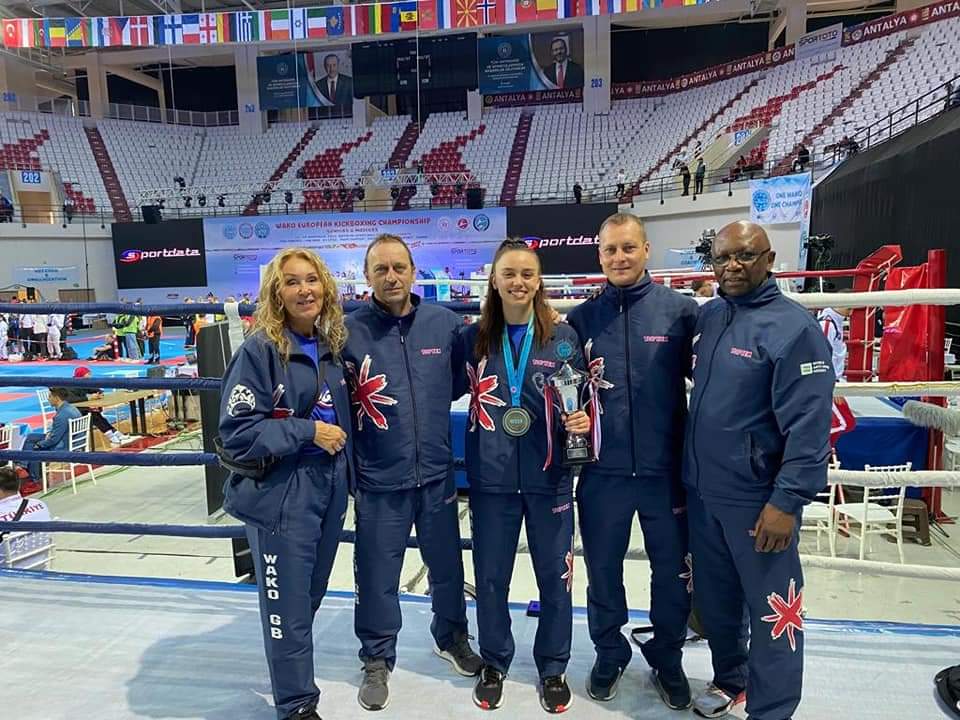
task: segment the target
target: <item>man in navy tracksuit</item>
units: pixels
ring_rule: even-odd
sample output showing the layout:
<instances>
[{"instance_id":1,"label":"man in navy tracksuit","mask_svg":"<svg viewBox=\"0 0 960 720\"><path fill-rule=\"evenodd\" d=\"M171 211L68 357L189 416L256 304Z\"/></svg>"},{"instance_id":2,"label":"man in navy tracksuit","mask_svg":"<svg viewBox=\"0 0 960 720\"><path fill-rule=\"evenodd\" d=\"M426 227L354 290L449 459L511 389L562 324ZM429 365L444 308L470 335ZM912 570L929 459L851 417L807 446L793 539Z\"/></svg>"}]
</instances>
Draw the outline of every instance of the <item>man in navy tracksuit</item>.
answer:
<instances>
[{"instance_id":1,"label":"man in navy tracksuit","mask_svg":"<svg viewBox=\"0 0 960 720\"><path fill-rule=\"evenodd\" d=\"M762 227L739 221L721 229L712 247L712 262L722 297L702 307L694 343L694 385L686 431L684 477L687 490L697 608L708 636L714 671L714 681L693 705L705 717L721 717L746 693L746 709L751 720L788 720L801 700L803 652L802 574L797 547L801 510L827 483L833 371L829 346L810 312L782 295L770 273L775 256ZM744 605L749 616L749 653L744 618Z\"/></svg>"},{"instance_id":2,"label":"man in navy tracksuit","mask_svg":"<svg viewBox=\"0 0 960 720\"><path fill-rule=\"evenodd\" d=\"M382 710L388 703L388 679L396 660L396 639L402 623L398 589L407 539L414 524L422 557L428 568L434 617L431 627L437 654L451 662L458 673L470 676L478 674L482 661L469 647L463 586L464 581L450 434L450 402L466 391L464 363L456 359L458 330L463 321L450 310L422 302L410 292L416 274L408 247L397 236L381 235L368 247L364 271L375 295L368 304L347 317L349 335L345 355L351 375L357 472L355 569L357 598L355 627L365 671L357 700L367 710Z\"/></svg>"},{"instance_id":3,"label":"man in navy tracksuit","mask_svg":"<svg viewBox=\"0 0 960 720\"><path fill-rule=\"evenodd\" d=\"M665 703L676 710L690 706L690 690L680 662L689 613L686 510L680 478L684 418L686 413L685 379L690 363L691 342L698 309L694 301L653 282L645 269L650 250L641 221L631 214L616 214L607 219L600 228L600 264L609 282L601 293L571 311L567 319L580 336L600 410L600 449L598 462L584 467L577 490L580 527L588 576L588 622L597 657L586 688L595 700L610 700L615 696L617 684L633 653L620 628L629 619L622 572L634 515L639 517L652 574L650 615L655 634L641 648L653 671L653 681Z\"/></svg>"}]
</instances>

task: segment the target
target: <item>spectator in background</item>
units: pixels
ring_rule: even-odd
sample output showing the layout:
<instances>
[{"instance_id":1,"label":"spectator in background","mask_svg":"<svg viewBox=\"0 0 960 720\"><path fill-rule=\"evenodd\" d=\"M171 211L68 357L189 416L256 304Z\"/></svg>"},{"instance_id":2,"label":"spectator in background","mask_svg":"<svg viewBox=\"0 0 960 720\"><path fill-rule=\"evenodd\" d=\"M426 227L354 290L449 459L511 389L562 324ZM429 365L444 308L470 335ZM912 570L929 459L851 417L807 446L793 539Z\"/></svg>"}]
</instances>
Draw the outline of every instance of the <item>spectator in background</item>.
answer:
<instances>
[{"instance_id":1,"label":"spectator in background","mask_svg":"<svg viewBox=\"0 0 960 720\"><path fill-rule=\"evenodd\" d=\"M23 348L21 343L20 328L20 315L12 312L8 317L8 322L9 326L7 336L9 338L12 352L19 354L23 354ZM19 299L15 297L11 299L11 303L15 304L19 304Z\"/></svg>"},{"instance_id":2,"label":"spectator in background","mask_svg":"<svg viewBox=\"0 0 960 720\"><path fill-rule=\"evenodd\" d=\"M93 349L93 354L86 359L94 361L103 361L114 360L119 357L119 346L120 342L115 329L111 329L110 333L106 337L104 344L98 346Z\"/></svg>"},{"instance_id":3,"label":"spectator in background","mask_svg":"<svg viewBox=\"0 0 960 720\"><path fill-rule=\"evenodd\" d=\"M582 187L579 182L580 181L575 181L573 187L573 192L576 204L582 204Z\"/></svg>"},{"instance_id":4,"label":"spectator in background","mask_svg":"<svg viewBox=\"0 0 960 720\"><path fill-rule=\"evenodd\" d=\"M147 364L160 364L160 354L161 340L163 329L163 318L159 315L151 315L146 317L146 326L145 330L148 343L148 353Z\"/></svg>"},{"instance_id":5,"label":"spectator in background","mask_svg":"<svg viewBox=\"0 0 960 720\"><path fill-rule=\"evenodd\" d=\"M33 332L33 328L35 320L35 316L28 312L20 314L20 337L23 350L23 358L28 361L34 359ZM24 302L25 310L29 310L29 303Z\"/></svg>"},{"instance_id":6,"label":"spectator in background","mask_svg":"<svg viewBox=\"0 0 960 720\"><path fill-rule=\"evenodd\" d=\"M617 181L616 194L618 198L622 197L625 191L625 185L626 175L625 170L621 167L618 172L617 177Z\"/></svg>"},{"instance_id":7,"label":"spectator in background","mask_svg":"<svg viewBox=\"0 0 960 720\"><path fill-rule=\"evenodd\" d=\"M47 347L47 314L35 314L33 317L33 346L36 355L43 359L48 358Z\"/></svg>"},{"instance_id":8,"label":"spectator in background","mask_svg":"<svg viewBox=\"0 0 960 720\"><path fill-rule=\"evenodd\" d=\"M945 88L944 112L945 111L949 110L954 106L952 102L954 98L954 93L953 89L952 82L947 82ZM1 200L6 201L6 197ZM0 205L0 209L2 209L2 205Z\"/></svg>"},{"instance_id":9,"label":"spectator in background","mask_svg":"<svg viewBox=\"0 0 960 720\"><path fill-rule=\"evenodd\" d=\"M797 161L799 164L799 171L804 172L810 161L810 153L806 146L799 142L796 152L797 156Z\"/></svg>"},{"instance_id":10,"label":"spectator in background","mask_svg":"<svg viewBox=\"0 0 960 720\"><path fill-rule=\"evenodd\" d=\"M88 407L77 408L82 415L91 415L91 425L105 435L112 446L118 446L133 439L121 432L104 417L100 408ZM91 389L87 388L72 387L64 389L67 394L65 400L72 405L94 399L99 399L103 397L103 390L98 388ZM74 378L86 378L91 376L91 370L83 365L74 369Z\"/></svg>"},{"instance_id":11,"label":"spectator in background","mask_svg":"<svg viewBox=\"0 0 960 720\"><path fill-rule=\"evenodd\" d=\"M679 167L683 190L682 192L682 196L689 196L689 192L691 176L689 168L685 162L681 162Z\"/></svg>"},{"instance_id":12,"label":"spectator in background","mask_svg":"<svg viewBox=\"0 0 960 720\"><path fill-rule=\"evenodd\" d=\"M136 339L141 358L144 357L146 352L146 346L145 342L146 338L146 316L142 315L137 315L137 323L138 321ZM142 298L138 298L135 304L139 306L142 305Z\"/></svg>"},{"instance_id":13,"label":"spectator in background","mask_svg":"<svg viewBox=\"0 0 960 720\"><path fill-rule=\"evenodd\" d=\"M191 349L195 347L196 341L196 337L194 325L196 316L192 314L188 314L181 317L185 330L185 334L184 349ZM184 297L184 304L193 304L193 299L189 297Z\"/></svg>"},{"instance_id":14,"label":"spectator in background","mask_svg":"<svg viewBox=\"0 0 960 720\"><path fill-rule=\"evenodd\" d=\"M0 522L41 522L51 520L49 509L43 501L35 498L24 498L21 494L21 483L15 468L11 467L0 467ZM28 560L13 563L14 568L28 565L33 568L44 567L48 560L48 556L33 555ZM0 561L4 560L8 549L0 548ZM0 544L11 531L0 532Z\"/></svg>"},{"instance_id":15,"label":"spectator in background","mask_svg":"<svg viewBox=\"0 0 960 720\"><path fill-rule=\"evenodd\" d=\"M691 287L695 298L706 298L711 299L716 296L713 282L706 280L697 280L692 283Z\"/></svg>"},{"instance_id":16,"label":"spectator in background","mask_svg":"<svg viewBox=\"0 0 960 720\"><path fill-rule=\"evenodd\" d=\"M56 411L49 430L46 434L42 433L30 433L25 439L23 449L28 450L45 450L49 451L66 450L69 445L69 421L81 417L80 411L66 400L70 390L60 387L50 387L49 392L49 401ZM37 461L32 461L26 466L31 480L37 481L41 476L41 463Z\"/></svg>"},{"instance_id":17,"label":"spectator in background","mask_svg":"<svg viewBox=\"0 0 960 720\"><path fill-rule=\"evenodd\" d=\"M61 339L61 329L64 323L64 316L60 314L47 314L46 331L46 346L48 359L55 360L60 360L62 356Z\"/></svg>"},{"instance_id":18,"label":"spectator in background","mask_svg":"<svg viewBox=\"0 0 960 720\"><path fill-rule=\"evenodd\" d=\"M139 327L139 320L137 316L128 314L119 314L114 322L114 327L120 343L121 352L124 352L129 359L139 360L141 357L137 340L137 334Z\"/></svg>"},{"instance_id":19,"label":"spectator in background","mask_svg":"<svg viewBox=\"0 0 960 720\"><path fill-rule=\"evenodd\" d=\"M0 313L0 360L8 360L8 346L10 341L8 336L9 330L9 325L6 316Z\"/></svg>"},{"instance_id":20,"label":"spectator in background","mask_svg":"<svg viewBox=\"0 0 960 720\"><path fill-rule=\"evenodd\" d=\"M71 223L75 213L75 207L71 201L67 200L63 206L63 211L65 219L67 223Z\"/></svg>"},{"instance_id":21,"label":"spectator in background","mask_svg":"<svg viewBox=\"0 0 960 720\"><path fill-rule=\"evenodd\" d=\"M694 195L698 195L703 193L706 170L705 164L702 158L699 157L695 175Z\"/></svg>"}]
</instances>

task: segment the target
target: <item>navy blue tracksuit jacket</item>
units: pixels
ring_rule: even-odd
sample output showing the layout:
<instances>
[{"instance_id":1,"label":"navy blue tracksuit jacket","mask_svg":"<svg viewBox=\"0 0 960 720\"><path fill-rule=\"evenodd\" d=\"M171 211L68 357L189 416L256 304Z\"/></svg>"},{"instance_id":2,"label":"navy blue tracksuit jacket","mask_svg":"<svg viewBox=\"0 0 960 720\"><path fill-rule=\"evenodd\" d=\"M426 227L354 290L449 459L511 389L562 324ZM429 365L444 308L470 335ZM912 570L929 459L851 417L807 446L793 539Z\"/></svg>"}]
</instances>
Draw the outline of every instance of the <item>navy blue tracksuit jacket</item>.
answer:
<instances>
[{"instance_id":1,"label":"navy blue tracksuit jacket","mask_svg":"<svg viewBox=\"0 0 960 720\"><path fill-rule=\"evenodd\" d=\"M288 362L283 363L275 345L260 331L247 338L229 363L223 379L219 431L225 449L238 461L273 459L273 463L261 481L230 474L225 486L224 510L245 523L257 577L264 642L278 717L284 718L303 708L315 707L320 696L314 680L312 623L327 588L346 511L352 446L349 418L349 397L342 367L321 342L317 346L317 357L326 364L325 382L338 424L347 434L347 448L333 456L323 453L303 454L314 449L314 421L309 419L315 405L328 397L318 383L318 367L288 331L292 350Z\"/></svg>"},{"instance_id":2,"label":"navy blue tracksuit jacket","mask_svg":"<svg viewBox=\"0 0 960 720\"><path fill-rule=\"evenodd\" d=\"M796 540L782 553L758 553L750 533L765 503L797 516L798 531L802 507L826 485L834 375L830 348L811 313L782 294L772 278L746 296L717 298L702 307L694 344L694 386L687 425L683 476L689 496L691 543L698 610L709 636L716 684L730 694L747 690L747 710L752 720L780 720L791 717L801 699L803 649L802 576ZM749 656L742 616L745 602L750 618Z\"/></svg>"},{"instance_id":3,"label":"navy blue tracksuit jacket","mask_svg":"<svg viewBox=\"0 0 960 720\"><path fill-rule=\"evenodd\" d=\"M396 640L402 621L398 593L399 582L407 540L415 524L422 557L428 568L434 617L431 628L437 646L443 651L467 630L462 561L450 432L450 403L465 392L465 374L457 340L462 318L442 307L420 302L420 298L412 295L413 309L407 316L394 317L374 299L347 317L348 341L344 353L351 385L357 475L355 564L357 599L354 629L361 643L360 659L383 659L392 670L396 660Z\"/></svg>"},{"instance_id":4,"label":"navy blue tracksuit jacket","mask_svg":"<svg viewBox=\"0 0 960 720\"><path fill-rule=\"evenodd\" d=\"M679 669L690 606L685 505L680 480L684 420L686 413L685 379L690 369L691 345L698 309L694 300L657 284L647 274L636 284L625 289L608 284L601 293L572 310L567 318L579 335L601 405L601 441L598 462L584 467L577 490L580 526L588 575L588 624L600 663L625 667L633 654L620 629L629 618L623 581L623 565L634 515L639 518L652 570L650 607L654 636L641 648L649 664L659 670Z\"/></svg>"},{"instance_id":5,"label":"navy blue tracksuit jacket","mask_svg":"<svg viewBox=\"0 0 960 720\"><path fill-rule=\"evenodd\" d=\"M565 358L575 369L585 370L576 333L566 323L556 326L554 337L541 348L533 343L522 385L521 406L533 416L528 434L514 439L501 428L502 415L511 407L511 396L499 339L495 351L480 359L474 351L478 325L467 326L461 333L461 345L470 382L471 406L465 441L466 469L470 487L471 522L477 593L478 640L483 661L506 674L516 651L510 627L508 596L521 526L524 521L538 587L541 609L534 646L534 658L541 678L563 674L569 659L572 628L573 530L572 471L561 464L562 426L558 411L550 428L546 424L543 388L548 377L560 369ZM548 432L551 436L553 451L551 466L546 470Z\"/></svg>"}]
</instances>

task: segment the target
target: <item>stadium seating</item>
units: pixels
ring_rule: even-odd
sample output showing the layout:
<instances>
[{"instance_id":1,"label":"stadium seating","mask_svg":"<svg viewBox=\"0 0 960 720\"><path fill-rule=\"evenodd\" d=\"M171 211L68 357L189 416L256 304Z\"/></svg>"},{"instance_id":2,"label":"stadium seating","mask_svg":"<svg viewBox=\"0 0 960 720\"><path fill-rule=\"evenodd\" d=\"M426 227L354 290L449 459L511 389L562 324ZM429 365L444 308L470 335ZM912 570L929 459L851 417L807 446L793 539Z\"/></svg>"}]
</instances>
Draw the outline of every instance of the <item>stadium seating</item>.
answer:
<instances>
[{"instance_id":1,"label":"stadium seating","mask_svg":"<svg viewBox=\"0 0 960 720\"><path fill-rule=\"evenodd\" d=\"M791 62L665 96L614 101L608 114L590 115L579 104L485 110L480 120L468 121L462 112L430 114L419 129L407 116L380 117L366 129L355 127L351 119L273 125L262 135L245 135L236 127L195 128L113 120L93 120L20 112L0 112L0 165L9 168L49 168L58 171L64 184L64 197L80 214L112 210L118 219L140 204L144 191L173 187L173 176L184 176L189 189L206 188L209 212L215 210L214 194L234 192L230 205L247 204L247 212L284 212L290 207L309 211L352 208L351 194L294 191L291 204L275 192L268 204L237 194L261 187L268 181L294 181L298 175L307 178L340 178L348 192L364 176L388 164L408 167L421 162L426 173L473 173L490 204L570 202L574 182L581 183L585 200L611 200L621 168L635 192L642 183L675 176L676 160L692 161L696 147L706 148L719 135L744 128L768 127L769 133L746 153L748 163L788 172L797 143L802 140L817 160L841 139L871 125L871 139L883 139L941 110L943 97L928 96L931 107L921 110L908 104L960 73L960 17L845 47L827 56ZM443 186L435 197L425 188L403 190L394 207L434 208L465 203L466 186L459 195L453 186ZM184 198L167 196L168 211L184 207Z\"/></svg>"}]
</instances>

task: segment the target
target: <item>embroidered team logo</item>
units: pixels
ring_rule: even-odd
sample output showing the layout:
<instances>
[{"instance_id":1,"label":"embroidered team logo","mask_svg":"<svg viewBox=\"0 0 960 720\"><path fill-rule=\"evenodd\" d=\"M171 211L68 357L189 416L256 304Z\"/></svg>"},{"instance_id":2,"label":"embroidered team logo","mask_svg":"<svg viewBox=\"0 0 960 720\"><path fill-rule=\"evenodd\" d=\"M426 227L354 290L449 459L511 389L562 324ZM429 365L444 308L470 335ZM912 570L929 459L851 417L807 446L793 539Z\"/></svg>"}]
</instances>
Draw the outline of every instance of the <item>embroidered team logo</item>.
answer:
<instances>
[{"instance_id":1,"label":"embroidered team logo","mask_svg":"<svg viewBox=\"0 0 960 720\"><path fill-rule=\"evenodd\" d=\"M231 417L237 417L238 415L250 413L254 410L256 403L256 399L254 394L247 386L238 384L233 387L228 398L227 405L227 414Z\"/></svg>"},{"instance_id":2,"label":"embroidered team logo","mask_svg":"<svg viewBox=\"0 0 960 720\"><path fill-rule=\"evenodd\" d=\"M389 425L387 419L378 406L393 406L397 404L397 400L381 393L389 385L385 374L381 373L370 377L370 372L372 361L370 355L365 355L358 373L355 366L351 363L347 363L351 388L351 404L356 407L356 417L358 430L363 430L364 416L368 417L379 430L389 430Z\"/></svg>"},{"instance_id":3,"label":"embroidered team logo","mask_svg":"<svg viewBox=\"0 0 960 720\"><path fill-rule=\"evenodd\" d=\"M492 394L499 386L499 379L497 375L484 376L488 358L482 358L475 369L470 363L466 364L467 373L469 378L471 399L469 415L471 432L475 431L478 423L482 429L493 432L496 424L484 406L503 407L507 403Z\"/></svg>"},{"instance_id":4,"label":"embroidered team logo","mask_svg":"<svg viewBox=\"0 0 960 720\"><path fill-rule=\"evenodd\" d=\"M566 571L561 575L561 579L565 581L566 585L566 589L568 593L572 591L574 576L574 557L572 551L568 551L565 557Z\"/></svg>"},{"instance_id":5,"label":"embroidered team logo","mask_svg":"<svg viewBox=\"0 0 960 720\"><path fill-rule=\"evenodd\" d=\"M693 567L692 554L688 552L685 556L684 561L686 568L684 571L679 574L679 578L686 581L686 589L689 595L693 593Z\"/></svg>"},{"instance_id":6,"label":"embroidered team logo","mask_svg":"<svg viewBox=\"0 0 960 720\"><path fill-rule=\"evenodd\" d=\"M790 646L792 651L796 652L796 631L803 632L802 601L802 591L796 592L795 580L791 578L789 584L787 599L775 592L768 595L767 602L774 613L762 617L761 621L774 624L770 634L773 640L777 640L786 632Z\"/></svg>"}]
</instances>

